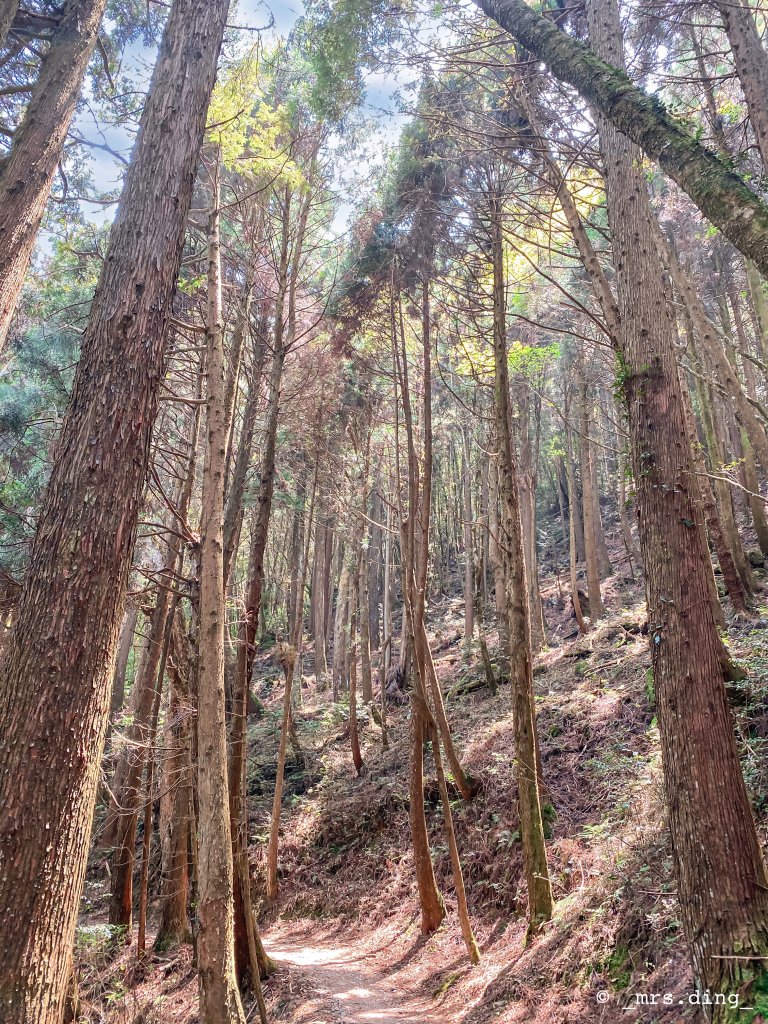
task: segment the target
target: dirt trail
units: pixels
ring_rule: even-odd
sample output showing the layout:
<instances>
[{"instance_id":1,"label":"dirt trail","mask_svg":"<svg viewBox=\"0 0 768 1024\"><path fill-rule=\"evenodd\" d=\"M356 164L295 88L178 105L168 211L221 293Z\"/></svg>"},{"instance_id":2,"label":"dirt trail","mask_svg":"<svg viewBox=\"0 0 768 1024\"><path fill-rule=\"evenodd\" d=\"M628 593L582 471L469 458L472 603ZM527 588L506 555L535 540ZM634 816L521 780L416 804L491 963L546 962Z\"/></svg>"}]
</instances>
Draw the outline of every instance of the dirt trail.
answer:
<instances>
[{"instance_id":1,"label":"dirt trail","mask_svg":"<svg viewBox=\"0 0 768 1024\"><path fill-rule=\"evenodd\" d=\"M290 968L290 990L301 997L290 1018L292 1024L448 1024L448 1018L437 1013L430 1000L403 990L398 984L395 971L389 973L381 971L378 965L386 961L387 949L371 953L346 942L343 933L333 937L279 923L263 936L269 956Z\"/></svg>"}]
</instances>

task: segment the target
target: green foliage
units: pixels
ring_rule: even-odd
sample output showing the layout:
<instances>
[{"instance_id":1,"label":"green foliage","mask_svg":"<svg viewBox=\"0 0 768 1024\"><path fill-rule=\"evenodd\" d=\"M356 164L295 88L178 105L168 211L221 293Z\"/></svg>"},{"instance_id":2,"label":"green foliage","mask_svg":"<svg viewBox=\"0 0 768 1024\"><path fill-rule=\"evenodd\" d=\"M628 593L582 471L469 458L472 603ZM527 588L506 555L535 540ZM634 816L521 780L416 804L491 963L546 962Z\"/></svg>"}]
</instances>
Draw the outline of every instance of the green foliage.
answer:
<instances>
[{"instance_id":1,"label":"green foliage","mask_svg":"<svg viewBox=\"0 0 768 1024\"><path fill-rule=\"evenodd\" d=\"M531 345L516 340L510 344L508 352L508 363L511 376L519 374L530 380L540 377L547 369L560 355L560 344L556 341L541 345Z\"/></svg>"},{"instance_id":2,"label":"green foliage","mask_svg":"<svg viewBox=\"0 0 768 1024\"><path fill-rule=\"evenodd\" d=\"M291 110L289 104L276 102L269 94L275 95L276 77L286 59L284 48L278 47L264 58L255 46L244 56L230 63L219 75L208 111L208 133L219 149L224 166L241 174L257 178L267 178L296 188L305 183L304 175L290 155L285 143L291 129Z\"/></svg>"},{"instance_id":3,"label":"green foliage","mask_svg":"<svg viewBox=\"0 0 768 1024\"><path fill-rule=\"evenodd\" d=\"M312 72L312 81L308 91L308 101L315 115L325 122L340 123L348 110L362 101L365 87L365 70L377 63L376 53L392 43L400 27L398 20L390 15L395 12L395 6L387 0L356 0L355 4L341 0L309 0L305 5L305 14L295 29L295 40L305 55ZM403 12L400 5L396 13Z\"/></svg>"},{"instance_id":4,"label":"green foliage","mask_svg":"<svg viewBox=\"0 0 768 1024\"><path fill-rule=\"evenodd\" d=\"M68 401L78 355L80 332L85 325L100 266L100 250L104 233L76 226L66 239L55 244L40 273L31 275L22 298L19 332L13 339L6 371L0 379L0 570L16 575L22 571L35 525L35 515L50 468L50 449L59 429Z\"/></svg>"}]
</instances>

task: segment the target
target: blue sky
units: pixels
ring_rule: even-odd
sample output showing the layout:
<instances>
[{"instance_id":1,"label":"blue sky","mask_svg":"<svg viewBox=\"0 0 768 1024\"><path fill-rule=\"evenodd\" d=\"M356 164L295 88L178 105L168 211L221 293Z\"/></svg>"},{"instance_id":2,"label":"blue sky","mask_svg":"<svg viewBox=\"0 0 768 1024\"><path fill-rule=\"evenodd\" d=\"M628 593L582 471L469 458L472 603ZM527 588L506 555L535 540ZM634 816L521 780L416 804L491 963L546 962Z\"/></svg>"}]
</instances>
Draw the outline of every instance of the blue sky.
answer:
<instances>
[{"instance_id":1,"label":"blue sky","mask_svg":"<svg viewBox=\"0 0 768 1024\"><path fill-rule=\"evenodd\" d=\"M387 145L396 141L406 119L397 109L395 93L409 78L408 73L375 72L368 75L366 101L363 113L373 120L372 133L364 153L360 153L359 159L347 162L336 183L339 196L339 208L333 227L335 234L347 228L352 208L349 196L356 181L370 176L375 164L383 159ZM273 28L261 38L287 35L303 12L302 0L237 0L230 13L229 24L252 28L264 28L273 17ZM96 142L104 142L127 158L133 142L132 133L121 127L112 129L97 125L92 115L85 109L75 122L75 129L83 137ZM100 191L115 190L119 185L123 168L119 160L103 150L91 149L88 154L96 187ZM153 51L138 44L125 55L125 64L136 77L148 80L154 58ZM114 206L106 207L84 203L82 209L87 218L100 224L110 220L114 212Z\"/></svg>"}]
</instances>

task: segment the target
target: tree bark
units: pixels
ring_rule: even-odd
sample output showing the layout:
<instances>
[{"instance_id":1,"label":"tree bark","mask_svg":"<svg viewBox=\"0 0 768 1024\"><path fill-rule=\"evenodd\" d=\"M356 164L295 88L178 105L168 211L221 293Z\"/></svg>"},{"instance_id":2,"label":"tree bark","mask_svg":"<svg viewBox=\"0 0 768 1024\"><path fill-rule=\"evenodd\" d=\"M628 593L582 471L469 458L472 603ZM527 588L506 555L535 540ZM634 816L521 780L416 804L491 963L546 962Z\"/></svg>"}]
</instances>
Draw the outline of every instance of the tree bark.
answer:
<instances>
[{"instance_id":1,"label":"tree bark","mask_svg":"<svg viewBox=\"0 0 768 1024\"><path fill-rule=\"evenodd\" d=\"M361 573L359 583L360 607L359 612L360 618L359 631L360 637L361 683L362 698L364 703L369 704L373 701L373 689L371 659L370 621L369 610L369 549L370 533L365 523L365 533L361 555Z\"/></svg>"},{"instance_id":2,"label":"tree bark","mask_svg":"<svg viewBox=\"0 0 768 1024\"><path fill-rule=\"evenodd\" d=\"M597 548L597 527L595 521L596 503L594 493L594 482L592 468L592 449L589 433L589 414L587 396L587 386L582 357L579 353L578 362L579 409L582 498L585 559L586 564L590 622L593 624L605 615L601 592Z\"/></svg>"},{"instance_id":3,"label":"tree bark","mask_svg":"<svg viewBox=\"0 0 768 1024\"><path fill-rule=\"evenodd\" d=\"M224 625L226 621L223 554L224 490L227 438L224 372L224 320L222 306L218 152L212 174L210 225L208 233L208 315L206 335L206 367L207 381L205 458L201 506L197 743L198 753L197 782L198 804L198 918L197 955L199 978L201 1024L246 1024L235 974L232 844L229 819L224 679Z\"/></svg>"},{"instance_id":4,"label":"tree bark","mask_svg":"<svg viewBox=\"0 0 768 1024\"><path fill-rule=\"evenodd\" d=\"M465 657L468 661L471 656L471 649L474 631L474 602L473 598L474 578L473 558L474 554L472 523L472 496L469 428L465 424L462 434L462 468L461 472L462 482L463 508L464 584L465 625L464 638Z\"/></svg>"},{"instance_id":5,"label":"tree bark","mask_svg":"<svg viewBox=\"0 0 768 1024\"><path fill-rule=\"evenodd\" d=\"M493 271L493 342L494 346L496 427L499 453L499 489L501 504L499 523L499 548L505 582L513 708L517 785L524 867L528 894L528 929L531 934L552 916L553 903L546 854L540 796L539 761L534 698L531 640L518 486L516 448L512 434L506 332L506 304L503 249L502 202L495 185L491 183L489 194L489 210Z\"/></svg>"},{"instance_id":6,"label":"tree bark","mask_svg":"<svg viewBox=\"0 0 768 1024\"><path fill-rule=\"evenodd\" d=\"M765 968L750 955L765 955L768 941L768 882L741 770L723 679L722 647L709 598L706 561L697 528L701 502L687 437L676 355L676 328L669 288L655 253L653 217L637 150L603 117L598 124L606 175L608 206L617 275L617 292L623 328L620 379L627 402L649 615L649 631L669 816L682 919L691 949L696 987L720 993L737 986L747 972L762 979ZM587 0L590 35L599 53L617 64L623 61L619 15L614 0Z\"/></svg>"},{"instance_id":7,"label":"tree bark","mask_svg":"<svg viewBox=\"0 0 768 1024\"><path fill-rule=\"evenodd\" d=\"M189 872L188 853L191 813L192 789L191 734L193 715L190 691L191 670L180 613L176 614L173 623L168 665L171 691L166 729L163 780L168 805L166 831L161 830L160 918L154 946L161 952L174 945L189 941L191 937L187 908L189 892ZM161 823L163 818L161 801Z\"/></svg>"},{"instance_id":8,"label":"tree bark","mask_svg":"<svg viewBox=\"0 0 768 1024\"><path fill-rule=\"evenodd\" d=\"M120 640L117 655L112 687L112 694L110 714L113 719L121 711L125 698L125 679L129 657L133 644L139 608L137 604L131 603L126 610L120 635Z\"/></svg>"},{"instance_id":9,"label":"tree bark","mask_svg":"<svg viewBox=\"0 0 768 1024\"><path fill-rule=\"evenodd\" d=\"M0 918L3 922L3 956L0 962L0 1001L7 1024L59 1019L63 1006L109 709L111 677L160 384L163 375L166 326L179 267L194 178L228 7L228 0L175 0L168 18L133 155L89 317L70 404L57 449L13 629L0 668L0 857L4 865L4 884L0 888Z\"/></svg>"},{"instance_id":10,"label":"tree bark","mask_svg":"<svg viewBox=\"0 0 768 1024\"><path fill-rule=\"evenodd\" d=\"M22 120L15 132L9 154L0 164L0 352L4 348L56 171L60 162L70 124L82 87L83 80L96 40L107 0L68 0L61 19L41 64L40 71ZM18 4L6 4L0 11L0 40L4 39Z\"/></svg>"},{"instance_id":11,"label":"tree bark","mask_svg":"<svg viewBox=\"0 0 768 1024\"><path fill-rule=\"evenodd\" d=\"M569 517L569 575L571 590L571 598L578 629L581 634L586 634L588 630L583 614L579 595L577 569L576 528L576 514L578 506L578 496L576 490L574 464L571 452L572 444L570 429L567 424L568 418L568 411L566 405L566 440L567 448L566 459Z\"/></svg>"},{"instance_id":12,"label":"tree bark","mask_svg":"<svg viewBox=\"0 0 768 1024\"><path fill-rule=\"evenodd\" d=\"M4 44L10 31L19 8L19 0L3 0L0 3L0 45Z\"/></svg>"}]
</instances>

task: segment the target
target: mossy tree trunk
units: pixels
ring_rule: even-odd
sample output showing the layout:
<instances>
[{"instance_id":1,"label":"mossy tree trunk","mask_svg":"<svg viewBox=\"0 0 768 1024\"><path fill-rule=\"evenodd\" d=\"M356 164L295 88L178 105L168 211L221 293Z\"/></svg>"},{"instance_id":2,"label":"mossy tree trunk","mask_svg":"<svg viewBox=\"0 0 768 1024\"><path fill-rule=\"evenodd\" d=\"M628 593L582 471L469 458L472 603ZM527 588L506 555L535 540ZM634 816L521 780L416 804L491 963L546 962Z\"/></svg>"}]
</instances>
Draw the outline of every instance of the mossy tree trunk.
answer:
<instances>
[{"instance_id":1,"label":"mossy tree trunk","mask_svg":"<svg viewBox=\"0 0 768 1024\"><path fill-rule=\"evenodd\" d=\"M604 164L622 330L622 383L627 403L649 616L649 631L673 853L682 919L690 946L697 987L715 992L732 991L744 977L766 979L762 958L768 951L768 881L741 769L724 684L722 646L709 594L709 566L696 524L700 521L701 498L688 442L676 355L676 326L668 283L656 255L654 223L637 149L603 116L598 124ZM618 65L624 60L618 8L613 0L587 0L590 37L600 55Z\"/></svg>"},{"instance_id":2,"label":"mossy tree trunk","mask_svg":"<svg viewBox=\"0 0 768 1024\"><path fill-rule=\"evenodd\" d=\"M708 219L717 226L742 254L751 258L764 277L768 276L768 206L724 160L697 141L695 123L689 128L671 115L657 97L649 95L631 81L622 67L603 59L588 46L572 38L523 0L474 0L479 8L547 66L558 79L571 85L620 132L635 143L679 185Z\"/></svg>"}]
</instances>

